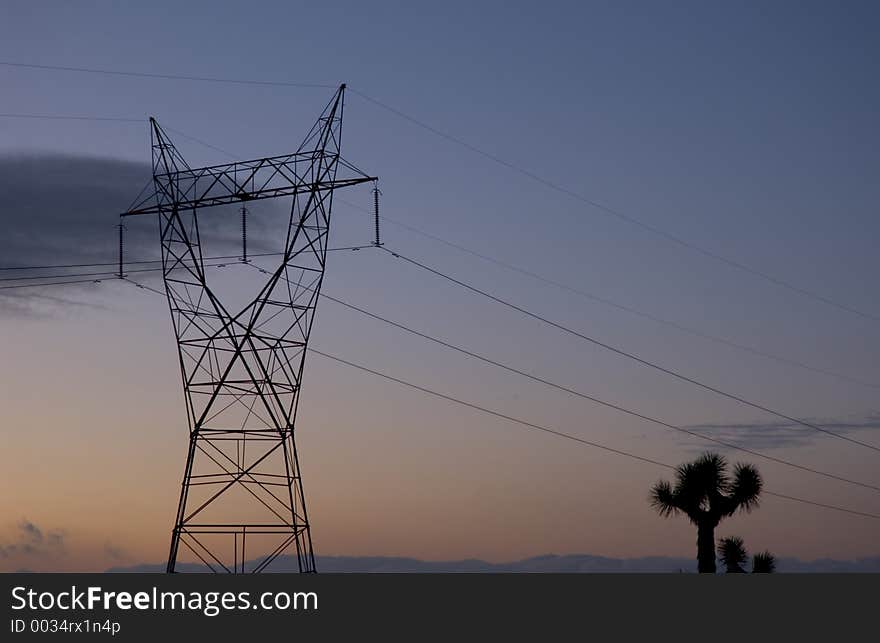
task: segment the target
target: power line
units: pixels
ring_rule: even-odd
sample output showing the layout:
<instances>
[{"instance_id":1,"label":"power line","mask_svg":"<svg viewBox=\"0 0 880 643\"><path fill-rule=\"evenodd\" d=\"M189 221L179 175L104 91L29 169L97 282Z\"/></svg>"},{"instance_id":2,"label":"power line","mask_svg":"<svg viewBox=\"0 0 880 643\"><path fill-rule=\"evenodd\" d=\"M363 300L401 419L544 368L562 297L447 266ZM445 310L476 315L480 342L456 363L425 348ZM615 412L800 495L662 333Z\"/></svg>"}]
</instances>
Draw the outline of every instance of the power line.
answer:
<instances>
[{"instance_id":1,"label":"power line","mask_svg":"<svg viewBox=\"0 0 880 643\"><path fill-rule=\"evenodd\" d=\"M369 373L401 385L480 412L524 426L530 429L553 435L588 446L600 449L625 457L673 470L678 468L670 464L587 440L574 435L559 431L490 409L416 384L318 350L313 348L309 348L309 353L314 353L347 366ZM880 519L880 515L851 509L835 505L827 504L766 490L765 494L784 499L874 519Z\"/></svg>"},{"instance_id":2,"label":"power line","mask_svg":"<svg viewBox=\"0 0 880 643\"><path fill-rule=\"evenodd\" d=\"M0 282L51 279L56 279L68 277L86 277L90 276L99 277L106 277L118 274L112 271L102 271L100 272L79 273L67 274L44 275L36 276L25 276L0 278ZM129 271L135 273L146 272L151 272L161 270L161 268L142 268Z\"/></svg>"},{"instance_id":3,"label":"power line","mask_svg":"<svg viewBox=\"0 0 880 643\"><path fill-rule=\"evenodd\" d=\"M559 384L476 353L376 314L322 292L319 296L376 320L493 366L580 398L585 399L605 407L664 427L678 432L736 450L783 465L846 483L880 492L880 487L850 479L802 465L728 442L676 425L658 419Z\"/></svg>"},{"instance_id":4,"label":"power line","mask_svg":"<svg viewBox=\"0 0 880 643\"><path fill-rule=\"evenodd\" d=\"M46 283L13 285L0 286L0 290L23 288L28 288L48 286L53 286L68 285L90 283L100 283L107 278L102 279L89 279L83 280L59 281Z\"/></svg>"},{"instance_id":5,"label":"power line","mask_svg":"<svg viewBox=\"0 0 880 643\"><path fill-rule=\"evenodd\" d=\"M672 470L677 469L673 465L581 438L577 436L536 424L441 393L413 383L315 349L310 347L311 352L358 370L369 373L401 385L480 412L521 425L527 428L549 434L639 461ZM775 492L764 489L764 494L791 501L868 518L880 519L879 515ZM129 283L158 295L165 296L160 291L148 287L126 278Z\"/></svg>"},{"instance_id":6,"label":"power line","mask_svg":"<svg viewBox=\"0 0 880 643\"><path fill-rule=\"evenodd\" d=\"M397 379L377 371L373 371L364 367L318 351L313 351L327 358L335 360L356 368L362 369L374 374L430 394L438 396L447 400L461 404L482 412L491 414L495 416L506 420L515 422L531 428L579 442L585 445L591 446L648 463L672 469L676 468L671 465L616 449L580 438L535 424L530 423L501 413L441 394L405 381ZM785 496L771 492L765 492L771 495L776 495L780 497L789 499L856 514L880 519L880 516L875 515L819 503L815 503L808 500L800 499L789 496ZM213 82L245 82L243 81L225 81L221 79L163 75L155 74L124 74L127 75L133 75L154 77L161 78L176 78L186 80L199 80ZM159 291L142 285L128 279L127 280L139 287L147 289L157 294L161 294ZM94 72L98 70L93 70L77 68L64 68L69 71L83 71ZM131 272L145 272L159 270L159 268L136 270ZM362 247L338 248L341 249L358 250ZM248 84L281 84L279 83L268 83L252 82ZM838 437L844 437L828 431L824 431ZM91 275L108 274L106 273L87 273ZM98 72L101 73L121 73L119 72ZM823 432L823 429L816 427L812 427ZM53 285L51 284L35 284L38 285ZM656 365L652 365L646 362L649 365L658 368ZM292 83L283 83L287 85L292 85ZM413 261L404 257L407 261ZM840 480L846 480L842 478L836 478ZM73 282L62 282L65 283L75 283ZM792 420L785 416L780 416ZM300 84L297 86L304 86Z\"/></svg>"},{"instance_id":7,"label":"power line","mask_svg":"<svg viewBox=\"0 0 880 643\"><path fill-rule=\"evenodd\" d=\"M704 339L783 364L873 389L880 389L880 385L851 376L811 365L801 361L781 356L690 327L576 288L445 239L381 214L382 219L417 234L500 266L562 289L585 298ZM142 123L144 119L109 117L98 117L65 115L13 114L0 113L0 117L47 119L57 119L130 122ZM230 157L235 158L229 151L175 129L165 128L185 138ZM116 261L104 264L81 264L66 266L60 265L44 267L79 267L111 265L117 265ZM0 267L0 271L36 269L41 267ZM364 208L343 199L337 199L350 207L369 212ZM142 262L127 262L127 265Z\"/></svg>"},{"instance_id":8,"label":"power line","mask_svg":"<svg viewBox=\"0 0 880 643\"><path fill-rule=\"evenodd\" d=\"M89 263L69 264L56 264L37 266L14 266L0 267L0 271L20 271L34 270L113 266L119 266L118 262ZM348 250L355 251L372 247L371 245L362 245L358 246L351 246L328 248L327 252ZM123 266L161 263L162 259L155 259L153 260L147 260L127 261L123 263ZM233 259L240 259L239 255L219 255L202 258L206 260ZM278 252L263 253L249 254L251 258L261 257L280 256L284 253ZM41 277L22 277L0 278L0 281L5 281L23 279L27 279L50 278L52 276L43 276ZM58 277L71 276L75 275L58 275Z\"/></svg>"},{"instance_id":9,"label":"power line","mask_svg":"<svg viewBox=\"0 0 880 643\"><path fill-rule=\"evenodd\" d=\"M712 441L727 447L741 450L756 456L767 458L773 461L792 466L821 475L869 488L880 490L880 488L849 480L830 474L792 463L756 452L729 444L707 436L662 422L646 416L612 405L603 401L572 390L561 387L543 379L534 377L528 374L487 359L472 353L463 350L443 342L406 328L362 310L355 308L366 314L388 322L405 329L454 349L459 350L484 361L531 378L546 384L566 391L604 405L635 415L644 419L658 423L673 429L682 431L693 436ZM671 322L657 318L606 300L597 297L571 288L557 282L553 282L535 274L486 256L471 250L436 237L432 237L437 240L493 262L543 280L591 298L616 307L653 319L662 323L669 324L690 332L694 332L710 339L714 339L723 343L747 350L751 352L757 352L747 347L737 345L722 339L709 336L694 330L683 327ZM656 368L660 368L662 371L703 387L736 400L750 405L765 411L814 429L840 438L849 440L856 443L876 450L880 450L874 447L832 432L798 420L772 411L763 407L757 406L745 400L722 392L680 375L639 359L632 355L617 350L614 351L631 358L636 359L646 365ZM106 117L55 116L45 115L9 114L0 114L0 116L27 118L53 118L83 120L102 120L132 122L141 122L141 119L137 119ZM24 277L4 279L0 279L0 281L14 281L26 279L41 279L61 277L94 276L112 276L114 273L84 273L80 275L75 274L71 275L57 275L37 277ZM215 150L223 153L229 155L229 152L196 138L190 136L182 132L176 132L183 137ZM792 362L788 360L782 360L796 365L827 374L836 375L819 369L815 369L806 365L796 362ZM36 285L60 285L72 283L86 283L87 281L76 282L72 281L41 284L33 284ZM355 246L347 248L328 249L331 250L340 250L345 249L354 250L358 250L365 246ZM430 237L432 236L398 222L394 222ZM160 269L145 269L143 270L135 270L130 272L147 272ZM74 71L96 71L94 70L68 69ZM199 79L202 80L212 80L216 82L222 82L221 80L215 79ZM199 80L191 77L180 77L184 79ZM606 345L598 344L604 347L613 350L613 348ZM20 268L5 268L21 270L28 269L19 267ZM145 287L132 281L136 286L144 288ZM405 257L401 257L412 263L414 261ZM490 156L493 160L507 164L497 159ZM422 267L427 268L426 266L414 262ZM774 356L768 356L775 359L781 359ZM547 320L541 319L547 323L552 323ZM338 302L344 305L349 305L340 301ZM455 282L461 285L466 285L460 282ZM401 256L396 253L391 253L397 256ZM550 186L559 189L558 186ZM523 309L519 312L526 312ZM597 204L590 202L594 205L598 205ZM360 94L366 98L370 98ZM480 292L480 294L488 294ZM456 142L463 143L456 140ZM507 302L500 302L507 304ZM514 167L513 169L519 169ZM869 384L868 386L874 386Z\"/></svg>"},{"instance_id":10,"label":"power line","mask_svg":"<svg viewBox=\"0 0 880 643\"><path fill-rule=\"evenodd\" d=\"M783 364L869 388L880 389L880 384L870 382L848 375L811 365L801 361L781 356L744 344L702 331L614 301L577 288L451 241L425 231L385 215L380 215L381 219L423 237L450 247L506 269L558 288L584 298L675 329L681 332L688 334ZM337 198L340 202L374 216L368 209L346 200Z\"/></svg>"},{"instance_id":11,"label":"power line","mask_svg":"<svg viewBox=\"0 0 880 643\"><path fill-rule=\"evenodd\" d=\"M27 270L57 269L68 268L93 267L114 266L118 266L118 262L104 262L102 263L90 263L68 264L55 264L36 266L12 266L0 267L0 271ZM129 265L155 263L161 262L161 258L154 260L128 261L123 265Z\"/></svg>"},{"instance_id":12,"label":"power line","mask_svg":"<svg viewBox=\"0 0 880 643\"><path fill-rule=\"evenodd\" d=\"M219 147L213 145L198 138L189 135L177 129L169 127L165 127L166 130L174 133L184 138L213 150L219 152L232 158L238 158Z\"/></svg>"},{"instance_id":13,"label":"power line","mask_svg":"<svg viewBox=\"0 0 880 643\"><path fill-rule=\"evenodd\" d=\"M355 89L350 91L371 103L440 137L524 176L553 190L591 206L607 214L638 227L675 244L799 294L858 316L875 321L880 321L880 316L857 309L796 285L696 244L625 213L596 201L542 177L526 169L492 154L464 140L448 134L389 105L367 95Z\"/></svg>"},{"instance_id":14,"label":"power line","mask_svg":"<svg viewBox=\"0 0 880 643\"><path fill-rule=\"evenodd\" d=\"M26 288L87 283L100 283L104 281L118 279L120 278L117 272L98 272L94 273L87 273L64 275L59 275L36 277L27 277L4 279L0 279L0 281L19 280L31 280L67 277L74 277L89 276L94 277L91 279L66 281L58 281L46 283L32 283L0 286L0 290L5 289ZM160 267L131 270L127 272L134 273L158 272L164 269ZM214 263L204 264L205 267L213 267L222 268L233 264L231 263Z\"/></svg>"},{"instance_id":15,"label":"power line","mask_svg":"<svg viewBox=\"0 0 880 643\"><path fill-rule=\"evenodd\" d=\"M0 278L0 282L9 281L52 279L68 277L90 276L94 279L48 282L50 283L32 283L0 286L0 290L4 289L25 288L87 283L98 283L104 280L119 279L117 272L101 272L43 276L31 276L7 278ZM356 251L373 247L367 244L366 246L355 246L328 248L327 251ZM162 267L131 270L127 272L133 273L155 272L162 271ZM205 267L216 267L221 268L240 262L205 264ZM250 257L278 256L284 253L262 253ZM236 256L207 257L202 260L230 258L240 259ZM119 265L115 264L94 264L97 265ZM137 262L141 263L153 263L151 262Z\"/></svg>"},{"instance_id":16,"label":"power line","mask_svg":"<svg viewBox=\"0 0 880 643\"><path fill-rule=\"evenodd\" d=\"M55 279L67 277L90 277L103 278L118 277L118 272L112 271L104 271L100 272L49 275L0 278L0 282L15 281L50 279ZM160 266L155 268L145 268L130 270L127 272L134 273L155 272L163 270ZM205 267L224 267L229 264L223 263L217 264L205 264Z\"/></svg>"},{"instance_id":17,"label":"power line","mask_svg":"<svg viewBox=\"0 0 880 643\"><path fill-rule=\"evenodd\" d=\"M643 462L667 468L674 469L671 465L646 457L640 456L579 437L536 424L452 397L386 374L323 352L313 348L309 348L309 353L314 353L346 365L384 378L397 383L463 406L540 431L620 455L636 459Z\"/></svg>"},{"instance_id":18,"label":"power line","mask_svg":"<svg viewBox=\"0 0 880 643\"><path fill-rule=\"evenodd\" d=\"M880 517L876 514L869 513L820 502L771 491L765 491L763 493L782 499L815 506L828 509L840 511L871 518L876 518Z\"/></svg>"},{"instance_id":19,"label":"power line","mask_svg":"<svg viewBox=\"0 0 880 643\"><path fill-rule=\"evenodd\" d=\"M875 446L835 432L806 421L793 417L704 383L658 364L574 330L475 287L442 272L385 247L381 248L388 253L424 270L536 320L614 353L648 367L724 397L794 423L858 445L879 452L880 447Z\"/></svg>"},{"instance_id":20,"label":"power line","mask_svg":"<svg viewBox=\"0 0 880 643\"><path fill-rule=\"evenodd\" d=\"M17 278L0 279L0 281L35 280L42 279L55 279L65 277L77 277L90 276L94 278L90 279L57 281L45 283L35 283L8 285L0 286L0 290L8 289L79 284L86 283L100 283L108 280L119 279L118 272L106 272L85 273L75 274L44 276L32 277L32 276ZM162 267L156 268L146 268L127 271L133 273L157 272L162 270ZM217 267L221 268L231 264L221 263L205 264L205 267Z\"/></svg>"},{"instance_id":21,"label":"power line","mask_svg":"<svg viewBox=\"0 0 880 643\"><path fill-rule=\"evenodd\" d=\"M306 88L336 89L335 85L316 83L281 81L265 81L249 79L240 79L172 74L111 70L105 69L68 66L31 64L8 61L0 61L0 65L11 67L56 71L74 72L107 75L170 80L177 80L229 84L265 86L276 86Z\"/></svg>"},{"instance_id":22,"label":"power line","mask_svg":"<svg viewBox=\"0 0 880 643\"><path fill-rule=\"evenodd\" d=\"M692 436L780 464L846 483L880 492L880 487L846 478L752 450L687 429L603 400L523 371L463 348L371 312L322 292L319 296L369 317L414 335L488 364L516 374L567 393L593 402L612 409L659 425ZM251 266L260 272L268 274L266 270L255 266ZM291 283L288 278L281 276L286 282Z\"/></svg>"},{"instance_id":23,"label":"power line","mask_svg":"<svg viewBox=\"0 0 880 643\"><path fill-rule=\"evenodd\" d=\"M717 439L655 418L555 383L499 362L426 334L370 312L326 294L322 292L321 296L360 313L481 361L551 387L646 421L736 450L780 464L849 484L880 491L880 487L850 479L795 463ZM93 279L0 287L2 289L25 287L61 285L88 283L100 283L105 280L115 278L115 273L90 273L94 276L102 275L102 279ZM165 296L160 291L127 278L123 279L138 287ZM153 272L161 270L161 268L135 270L130 272ZM211 264L206 267L223 267L227 264ZM839 438L840 434L832 433ZM254 266L257 270L265 271Z\"/></svg>"},{"instance_id":24,"label":"power line","mask_svg":"<svg viewBox=\"0 0 880 643\"><path fill-rule=\"evenodd\" d=\"M133 123L144 123L146 118L103 117L97 116L56 115L42 114L8 113L0 113L0 117L7 118L32 119L53 120L68 120L91 121L126 122Z\"/></svg>"},{"instance_id":25,"label":"power line","mask_svg":"<svg viewBox=\"0 0 880 643\"><path fill-rule=\"evenodd\" d=\"M791 291L855 315L875 321L880 321L880 316L866 312L810 290L801 287L684 239L663 229L562 186L516 164L488 152L462 139L446 133L390 105L349 86L349 91L370 103L433 134L534 181L548 188L577 200L670 242ZM334 89L335 85L284 81L271 81L139 72L68 66L31 64L9 61L0 61L0 65L22 68L133 77L247 85ZM126 119L106 119L111 120L130 120Z\"/></svg>"},{"instance_id":26,"label":"power line","mask_svg":"<svg viewBox=\"0 0 880 643\"><path fill-rule=\"evenodd\" d=\"M699 438L709 440L730 448L738 449L759 457L763 457L789 466L793 466L810 472L859 485L874 489L880 490L876 487L853 481L820 471L792 463L756 452L729 444L707 436L679 427L636 413L624 408L616 406L567 388L555 384L544 379L535 377L529 374L488 359L442 341L428 336L424 334L405 327L401 325L345 303L339 300L333 300L339 303L347 306L372 317L391 324L415 334L448 347L459 351L486 362L494 365L530 378L548 385L595 402L634 415L643 419L657 423L672 429L681 431ZM102 272L100 273L88 273L76 274L54 275L47 275L36 277L23 277L0 279L0 281L16 281L28 279L44 279L70 277L90 276L95 277L110 277L114 274ZM505 263L490 257L480 254L458 245L436 237L432 237L438 240L485 259L492 261L521 272L526 272L532 276L546 280L546 279ZM791 421L795 421L811 428L845 439L850 439L845 437L808 423L799 422L793 418L787 416L779 415ZM229 155L228 152L203 141L188 136L180 132L181 135L202 144ZM36 285L62 285L74 283L85 283L88 281L70 281L41 284L33 284ZM365 246L353 246L346 248L335 248L327 250L358 250ZM151 268L153 269L134 270L130 272L147 272L161 270L158 268ZM412 260L405 257L401 257L426 269L427 267ZM856 443L871 448L877 448L851 439L850 440ZM774 414L780 415L763 407L755 407ZM634 356L617 351L614 351L629 357L634 359ZM643 361L644 360L638 360L645 364L657 368L657 366ZM714 392L727 396L729 395L712 388ZM755 406L752 404L739 398L733 398L739 401ZM670 372L661 368L665 372L680 377L678 374ZM260 256L266 256L279 253L265 253ZM18 267L16 268L8 268L20 270L27 269L24 267ZM687 379L687 381L704 386L693 380ZM405 224L399 224L414 230L417 230ZM71 264L68 266L81 265L89 265L87 264ZM481 294L488 295L480 291L470 288ZM542 318L540 319L548 323L553 323ZM603 347L611 349L609 346L601 344ZM431 237L433 236L426 233L421 233ZM460 282L455 282L461 285L467 285ZM401 256L396 253L391 253L397 256ZM523 310L517 309L521 312L527 312ZM139 284L135 284L140 287L144 287ZM64 267L57 265L53 267ZM437 274L441 273L431 270ZM500 302L509 305L507 302ZM216 257L220 259L225 257ZM224 264L218 264L222 267ZM440 275L448 278L446 275ZM226 258L232 257L228 255Z\"/></svg>"},{"instance_id":27,"label":"power line","mask_svg":"<svg viewBox=\"0 0 880 643\"><path fill-rule=\"evenodd\" d=\"M146 285L140 283L128 278L129 277L123 277L123 280L128 282L140 289L149 291L163 297L166 297L166 293L164 293L156 289Z\"/></svg>"}]
</instances>

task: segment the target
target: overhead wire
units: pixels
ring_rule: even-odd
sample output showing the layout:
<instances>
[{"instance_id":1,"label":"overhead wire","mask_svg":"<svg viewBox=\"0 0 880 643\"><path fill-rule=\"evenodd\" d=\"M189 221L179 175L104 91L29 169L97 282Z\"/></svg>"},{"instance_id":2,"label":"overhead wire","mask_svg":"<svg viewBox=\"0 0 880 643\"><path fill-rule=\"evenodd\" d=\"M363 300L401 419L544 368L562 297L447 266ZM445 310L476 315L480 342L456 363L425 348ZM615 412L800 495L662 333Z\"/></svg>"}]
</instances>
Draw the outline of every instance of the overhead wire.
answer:
<instances>
[{"instance_id":1,"label":"overhead wire","mask_svg":"<svg viewBox=\"0 0 880 643\"><path fill-rule=\"evenodd\" d=\"M550 189L575 199L616 218L638 227L670 242L796 293L855 315L875 321L880 321L880 315L873 314L835 300L782 279L689 241L656 226L597 201L547 179L533 172L482 149L462 139L446 133L432 126L354 88L350 88L351 92L371 103L440 137L506 168L522 175Z\"/></svg>"},{"instance_id":2,"label":"overhead wire","mask_svg":"<svg viewBox=\"0 0 880 643\"><path fill-rule=\"evenodd\" d=\"M308 351L337 362L441 399L539 431L619 455L625 457L672 470L677 470L675 466L652 458L641 456L631 452L615 448L512 416L427 388L404 379L395 377L390 375L310 347ZM880 514L870 513L775 492L771 490L764 490L765 494L789 500L875 519L880 519Z\"/></svg>"},{"instance_id":3,"label":"overhead wire","mask_svg":"<svg viewBox=\"0 0 880 643\"><path fill-rule=\"evenodd\" d=\"M19 270L23 271L30 270L57 269L87 267L118 266L118 262L104 262L102 263L57 264L38 266L16 266L0 267L2 271ZM5 281L15 281L29 279L54 278L81 276L85 275L60 274L62 275L49 275L0 278L0 282ZM327 252L348 250L355 251L372 247L371 245L355 245L342 247L328 248ZM161 263L161 259L148 260L124 261L123 266ZM216 255L202 258L206 260L233 259L240 259L239 255ZM249 257L254 258L258 257L281 256L284 252L270 252L268 253L249 253ZM98 274L118 274L115 272L104 271L97 273L87 273L87 275ZM157 268L149 270L160 270Z\"/></svg>"},{"instance_id":4,"label":"overhead wire","mask_svg":"<svg viewBox=\"0 0 880 643\"><path fill-rule=\"evenodd\" d=\"M11 285L0 286L0 290L5 290L23 288L30 288L48 286L55 286L79 284L90 283L99 283L107 278L102 279L90 279L82 280L60 281L46 283Z\"/></svg>"},{"instance_id":5,"label":"overhead wire","mask_svg":"<svg viewBox=\"0 0 880 643\"><path fill-rule=\"evenodd\" d=\"M307 88L334 89L338 86L322 83L284 81L269 80L239 79L203 76L112 70L98 68L25 63L13 61L0 61L0 65L10 67L26 68L44 70L73 72L106 75L169 80L176 80L228 84L267 86L277 86Z\"/></svg>"},{"instance_id":6,"label":"overhead wire","mask_svg":"<svg viewBox=\"0 0 880 643\"><path fill-rule=\"evenodd\" d=\"M614 215L636 224L679 244L725 262L735 267L746 270L780 285L850 312L874 319L880 318L840 304L831 300L792 285L733 261L682 240L661 230L590 200L567 189L547 181L542 178L481 150L461 140L451 137L384 104L358 91L352 90L358 95L386 109L390 109L399 115L439 135L444 137L509 168L525 174L555 190L563 192ZM50 69L119 75L214 82L225 82L251 84L296 86L305 87L323 87L330 88L336 86L314 84L266 81L251 81L205 77L127 72L121 72L84 68L32 65L0 62L0 64L6 64L14 66ZM640 359L621 350L620 353L648 365L717 393L755 407L788 420L843 439L847 439L856 443L880 451L877 447L853 440L822 428L784 415L713 388L681 375ZM459 400L438 393L386 375L324 353L318 353L326 357L343 363L418 389L482 411L490 413L511 421L518 421L517 419ZM668 468L675 468L670 465L617 450L572 436L551 430L533 424L532 427L593 446ZM875 515L789 496L768 492L771 495L799 502L804 502L818 506L875 518L880 518L880 516ZM133 122L140 122L141 119L105 118L90 117L86 120L111 120ZM0 116L47 118L53 118L47 115L33 116L19 114L0 114ZM162 293L126 278L126 280L141 288L146 288L158 294ZM218 150L223 151L204 142L179 133L185 137ZM66 281L61 283L65 284L94 282L94 280L84 280L80 282ZM408 261L414 261L397 253L391 253ZM456 282L477 292L481 292L461 282ZM511 303L496 299L502 303L514 307ZM22 286L8 286L0 288L21 287L27 287L31 285ZM47 283L34 285L60 285ZM613 350L612 346L602 345L606 348ZM556 325L548 320L541 320L547 323ZM521 308L520 312L530 313ZM492 295L481 293L495 299ZM352 247L353 251L361 247ZM433 270L417 263L426 269ZM441 275L449 279L447 275Z\"/></svg>"},{"instance_id":7,"label":"overhead wire","mask_svg":"<svg viewBox=\"0 0 880 643\"><path fill-rule=\"evenodd\" d=\"M880 384L867 381L850 375L811 365L802 361L782 356L691 327L586 291L545 276L425 231L385 215L380 215L381 219L405 230L491 263L510 271L518 273L605 306L616 309L709 341L792 367L874 389L880 389ZM370 210L344 199L338 198L341 203L374 216Z\"/></svg>"},{"instance_id":8,"label":"overhead wire","mask_svg":"<svg viewBox=\"0 0 880 643\"><path fill-rule=\"evenodd\" d=\"M487 364L526 378L576 397L582 398L602 406L664 427L672 430L779 464L849 484L880 492L880 486L862 482L800 464L770 455L698 432L679 425L673 424L582 392L524 371L417 330L395 321L381 316L322 292L321 297L371 318Z\"/></svg>"},{"instance_id":9,"label":"overhead wire","mask_svg":"<svg viewBox=\"0 0 880 643\"><path fill-rule=\"evenodd\" d=\"M547 325L642 365L718 395L793 423L880 453L880 447L835 432L810 422L783 413L735 394L730 393L624 350L544 317L483 290L445 273L404 255L384 245L381 249L393 256L432 274Z\"/></svg>"},{"instance_id":10,"label":"overhead wire","mask_svg":"<svg viewBox=\"0 0 880 643\"><path fill-rule=\"evenodd\" d=\"M382 219L402 228L495 264L594 301L713 342L797 368L873 389L880 389L880 384L869 382L853 376L808 364L802 361L781 356L693 328L576 288L474 250L424 231L381 214ZM60 115L0 113L0 117L134 122L142 123L144 119L134 118ZM229 151L173 128L165 128L187 139L234 158ZM110 265L117 265L113 262L104 264L82 264L49 266L45 267L78 267ZM0 271L37 269L41 267L24 267L8 266L0 267ZM362 208L343 199L338 200L358 209Z\"/></svg>"},{"instance_id":11,"label":"overhead wire","mask_svg":"<svg viewBox=\"0 0 880 643\"><path fill-rule=\"evenodd\" d=\"M880 316L841 302L730 258L617 209L604 204L559 184L521 166L489 152L461 138L447 133L403 111L369 95L349 85L347 90L368 102L443 139L521 175L552 190L565 195L674 244L803 296L869 320L880 321ZM146 78L246 85L333 89L337 86L328 84L272 80L264 80L143 72L72 66L25 63L14 61L0 61L2 66L45 70Z\"/></svg>"},{"instance_id":12,"label":"overhead wire","mask_svg":"<svg viewBox=\"0 0 880 643\"><path fill-rule=\"evenodd\" d=\"M672 430L779 464L840 482L880 492L880 486L859 481L780 458L723 440L677 425L673 424L582 392L524 371L433 336L339 299L323 292L319 292L319 296L354 311L408 333L492 366L515 374L536 382L628 415ZM263 274L269 274L269 271L253 264L248 265ZM281 279L292 285L291 280L282 275ZM303 286L303 290L314 290Z\"/></svg>"},{"instance_id":13,"label":"overhead wire","mask_svg":"<svg viewBox=\"0 0 880 643\"><path fill-rule=\"evenodd\" d=\"M677 467L668 463L596 442L568 433L521 419L414 383L339 357L311 347L307 351L354 369L371 374L384 379L458 405L541 432L605 451L624 457L670 470L676 470ZM880 520L880 514L871 513L837 505L785 494L771 490L763 490L764 494L785 500L858 516ZM135 286L163 297L163 292L145 286L127 278L125 280Z\"/></svg>"}]
</instances>

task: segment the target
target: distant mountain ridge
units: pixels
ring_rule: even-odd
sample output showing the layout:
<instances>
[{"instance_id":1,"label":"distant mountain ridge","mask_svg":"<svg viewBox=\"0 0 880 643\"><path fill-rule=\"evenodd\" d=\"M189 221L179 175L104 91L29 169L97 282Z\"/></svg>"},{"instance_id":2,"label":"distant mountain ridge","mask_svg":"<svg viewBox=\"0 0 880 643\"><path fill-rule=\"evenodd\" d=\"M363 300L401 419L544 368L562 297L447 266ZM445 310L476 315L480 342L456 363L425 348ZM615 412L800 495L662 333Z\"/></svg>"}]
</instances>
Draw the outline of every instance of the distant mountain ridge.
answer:
<instances>
[{"instance_id":1,"label":"distant mountain ridge","mask_svg":"<svg viewBox=\"0 0 880 643\"><path fill-rule=\"evenodd\" d=\"M583 554L561 555L548 554L511 562L492 563L477 559L450 561L426 561L412 558L373 556L316 556L316 566L319 572L329 573L540 573L694 573L697 569L695 559L660 556L629 558L613 558ZM780 558L777 562L777 571L785 573L880 573L880 556L848 560L820 559L805 561L795 558ZM161 563L109 568L107 573L164 573L165 565ZM271 566L269 571L278 573L297 572L295 557L281 556ZM206 571L203 565L185 563L177 566L181 572ZM247 564L246 569L255 566Z\"/></svg>"}]
</instances>

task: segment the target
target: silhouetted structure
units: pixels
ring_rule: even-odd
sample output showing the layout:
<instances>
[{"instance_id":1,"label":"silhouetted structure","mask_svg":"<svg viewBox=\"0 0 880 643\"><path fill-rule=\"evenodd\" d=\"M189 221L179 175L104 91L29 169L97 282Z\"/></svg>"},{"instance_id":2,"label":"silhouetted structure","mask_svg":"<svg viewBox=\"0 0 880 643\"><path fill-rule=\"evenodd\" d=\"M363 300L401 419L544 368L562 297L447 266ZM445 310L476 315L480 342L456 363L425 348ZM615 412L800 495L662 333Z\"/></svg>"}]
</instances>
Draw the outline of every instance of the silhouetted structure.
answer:
<instances>
[{"instance_id":1,"label":"silhouetted structure","mask_svg":"<svg viewBox=\"0 0 880 643\"><path fill-rule=\"evenodd\" d=\"M664 517L684 513L697 528L697 549L698 569L699 573L712 573L716 572L714 530L723 518L733 515L739 510L750 511L757 506L762 486L762 480L756 468L746 464L736 464L731 478L727 472L727 462L722 456L714 453L706 453L694 461L676 467L675 485L664 480L657 483L651 488L651 505Z\"/></svg>"},{"instance_id":2,"label":"silhouetted structure","mask_svg":"<svg viewBox=\"0 0 880 643\"><path fill-rule=\"evenodd\" d=\"M341 86L294 154L191 169L155 120L151 118L154 191L122 216L154 214L159 217L164 281L178 347L190 433L188 454L166 571L174 572L181 544L215 572L261 572L279 555L294 546L300 572L316 571L295 440L295 422L307 345L324 274L333 192L337 188L377 181L340 158L340 148L345 85ZM286 229L278 231L278 239L285 239L281 263L271 271L254 299L238 310L228 310L206 279L197 214L201 208L287 196L293 201ZM243 261L247 260L245 241L246 211L242 211ZM263 556L253 568L245 569L245 561L257 555ZM340 166L352 174L346 179L336 175Z\"/></svg>"}]
</instances>

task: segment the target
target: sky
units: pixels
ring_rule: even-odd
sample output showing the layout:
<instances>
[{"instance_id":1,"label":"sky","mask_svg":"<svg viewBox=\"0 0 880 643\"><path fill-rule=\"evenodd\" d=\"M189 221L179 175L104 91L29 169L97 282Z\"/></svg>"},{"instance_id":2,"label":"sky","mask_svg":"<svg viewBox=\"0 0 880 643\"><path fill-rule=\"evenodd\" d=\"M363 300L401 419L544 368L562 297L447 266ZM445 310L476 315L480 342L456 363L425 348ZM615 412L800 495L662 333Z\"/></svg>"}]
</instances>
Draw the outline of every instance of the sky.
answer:
<instances>
[{"instance_id":1,"label":"sky","mask_svg":"<svg viewBox=\"0 0 880 643\"><path fill-rule=\"evenodd\" d=\"M564 2L552 3L145 3L9 1L0 20L0 62L325 85L331 88L218 83L0 66L0 266L115 261L116 220L150 178L149 115L160 120L191 165L273 155L293 151L340 82L348 83L342 156L381 180L384 243L391 248L573 329L749 400L880 447L880 323L877 186L880 163L877 10L875 3ZM694 555L694 529L682 518L662 519L648 506L648 490L667 470L511 424L314 356L308 356L296 437L316 553L327 556L405 556L430 560L478 558L496 563L550 553L621 557ZM92 570L164 560L186 452L186 423L174 341L165 301L122 281L94 285L0 290L0 569ZM324 283L328 294L530 373L671 423L700 429L772 456L880 487L878 452L801 427L640 366L377 251L331 252ZM323 300L312 336L312 347L467 401L628 452L675 465L699 454L707 444L492 368ZM722 522L717 535L742 535L750 546L789 557L846 559L879 555L880 521L766 496L758 511ZM754 462L772 491L877 514L877 492L727 450L729 460ZM355 187L334 204L331 246L370 242L369 187ZM151 259L160 251L154 222L137 220L127 230L129 258ZM212 243L235 252L236 216L206 223ZM255 245L272 243L271 206L254 211ZM428 237L425 233L539 275L543 281ZM8 116L81 116L116 120L22 118ZM237 267L217 271L235 290ZM139 281L161 289L161 280L146 272Z\"/></svg>"}]
</instances>

